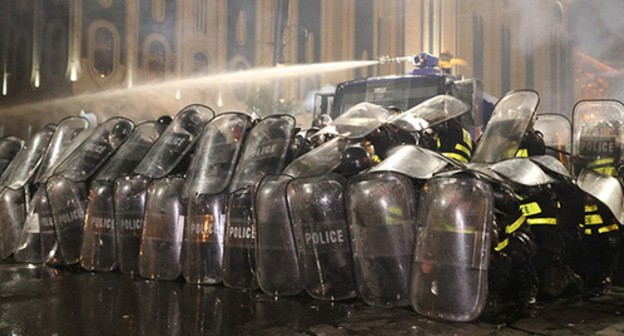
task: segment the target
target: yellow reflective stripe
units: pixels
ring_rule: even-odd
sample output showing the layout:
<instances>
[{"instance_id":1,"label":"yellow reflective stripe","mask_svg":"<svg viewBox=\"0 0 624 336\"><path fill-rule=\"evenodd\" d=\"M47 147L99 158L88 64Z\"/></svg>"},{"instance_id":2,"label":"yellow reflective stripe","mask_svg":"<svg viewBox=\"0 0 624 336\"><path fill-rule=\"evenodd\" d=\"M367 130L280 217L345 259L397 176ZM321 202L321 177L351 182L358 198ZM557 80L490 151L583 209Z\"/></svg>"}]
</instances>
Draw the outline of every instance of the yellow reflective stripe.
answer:
<instances>
[{"instance_id":1,"label":"yellow reflective stripe","mask_svg":"<svg viewBox=\"0 0 624 336\"><path fill-rule=\"evenodd\" d=\"M542 209L541 208L537 202L531 202L529 203L522 204L521 203L520 208L525 216L529 216L541 213Z\"/></svg>"},{"instance_id":2,"label":"yellow reflective stripe","mask_svg":"<svg viewBox=\"0 0 624 336\"><path fill-rule=\"evenodd\" d=\"M584 224L587 225L596 225L603 224L604 222L602 216L599 214L593 214L589 215L585 215L584 218Z\"/></svg>"},{"instance_id":3,"label":"yellow reflective stripe","mask_svg":"<svg viewBox=\"0 0 624 336\"><path fill-rule=\"evenodd\" d=\"M402 215L403 213L402 209L399 207L394 206L390 206L388 209L388 212L393 214Z\"/></svg>"},{"instance_id":4,"label":"yellow reflective stripe","mask_svg":"<svg viewBox=\"0 0 624 336\"><path fill-rule=\"evenodd\" d=\"M476 232L476 230L469 228L461 228L455 227L451 225L444 225L443 231L447 232L458 233L471 234L475 234Z\"/></svg>"},{"instance_id":5,"label":"yellow reflective stripe","mask_svg":"<svg viewBox=\"0 0 624 336\"><path fill-rule=\"evenodd\" d=\"M522 224L525 220L526 219L524 215L521 215L515 222L505 228L506 233L510 234L511 233L515 232Z\"/></svg>"},{"instance_id":6,"label":"yellow reflective stripe","mask_svg":"<svg viewBox=\"0 0 624 336\"><path fill-rule=\"evenodd\" d=\"M528 150L526 149L519 149L516 153L515 157L528 157Z\"/></svg>"},{"instance_id":7,"label":"yellow reflective stripe","mask_svg":"<svg viewBox=\"0 0 624 336\"><path fill-rule=\"evenodd\" d=\"M602 227L598 229L598 233L605 233L615 231L619 229L619 228L618 224L614 224L604 227Z\"/></svg>"},{"instance_id":8,"label":"yellow reflective stripe","mask_svg":"<svg viewBox=\"0 0 624 336\"><path fill-rule=\"evenodd\" d=\"M527 223L530 225L556 225L557 223L557 219L555 218L549 217L551 218L531 218L527 219Z\"/></svg>"},{"instance_id":9,"label":"yellow reflective stripe","mask_svg":"<svg viewBox=\"0 0 624 336\"><path fill-rule=\"evenodd\" d=\"M509 243L509 238L507 238L502 241L503 242L499 242L495 248L495 251L500 251L504 249Z\"/></svg>"},{"instance_id":10,"label":"yellow reflective stripe","mask_svg":"<svg viewBox=\"0 0 624 336\"><path fill-rule=\"evenodd\" d=\"M606 158L598 159L588 164L588 167L594 167L599 165L610 164L614 163L614 158L611 158L610 157Z\"/></svg>"},{"instance_id":11,"label":"yellow reflective stripe","mask_svg":"<svg viewBox=\"0 0 624 336\"><path fill-rule=\"evenodd\" d=\"M461 151L469 157L471 156L470 150L463 145L458 143L458 144L455 145L455 150Z\"/></svg>"},{"instance_id":12,"label":"yellow reflective stripe","mask_svg":"<svg viewBox=\"0 0 624 336\"><path fill-rule=\"evenodd\" d=\"M441 146L441 142L440 138L437 138L436 143L437 148L440 148Z\"/></svg>"},{"instance_id":13,"label":"yellow reflective stripe","mask_svg":"<svg viewBox=\"0 0 624 336\"><path fill-rule=\"evenodd\" d=\"M584 208L584 212L594 212L598 210L598 206L596 205L585 205Z\"/></svg>"},{"instance_id":14,"label":"yellow reflective stripe","mask_svg":"<svg viewBox=\"0 0 624 336\"><path fill-rule=\"evenodd\" d=\"M470 161L463 156L459 154L455 153L447 152L442 153L444 156L449 158L454 159L463 163L467 163Z\"/></svg>"},{"instance_id":15,"label":"yellow reflective stripe","mask_svg":"<svg viewBox=\"0 0 624 336\"><path fill-rule=\"evenodd\" d=\"M557 207L558 209L561 208L561 205L559 201L557 201Z\"/></svg>"},{"instance_id":16,"label":"yellow reflective stripe","mask_svg":"<svg viewBox=\"0 0 624 336\"><path fill-rule=\"evenodd\" d=\"M380 156L374 155L372 157L372 161L376 164L380 163L382 160L378 157Z\"/></svg>"},{"instance_id":17,"label":"yellow reflective stripe","mask_svg":"<svg viewBox=\"0 0 624 336\"><path fill-rule=\"evenodd\" d=\"M611 225L602 227L597 230L597 231L599 234L606 233L614 231L619 230L619 225L617 224L613 224ZM584 234L588 235L592 235L592 229L585 229L584 232Z\"/></svg>"},{"instance_id":18,"label":"yellow reflective stripe","mask_svg":"<svg viewBox=\"0 0 624 336\"><path fill-rule=\"evenodd\" d=\"M472 137L470 133L465 129L462 129L463 137L463 142L467 145L469 149L472 149Z\"/></svg>"},{"instance_id":19,"label":"yellow reflective stripe","mask_svg":"<svg viewBox=\"0 0 624 336\"><path fill-rule=\"evenodd\" d=\"M593 168L594 171L605 175L614 176L616 175L616 171L614 167L606 167L602 168Z\"/></svg>"}]
</instances>

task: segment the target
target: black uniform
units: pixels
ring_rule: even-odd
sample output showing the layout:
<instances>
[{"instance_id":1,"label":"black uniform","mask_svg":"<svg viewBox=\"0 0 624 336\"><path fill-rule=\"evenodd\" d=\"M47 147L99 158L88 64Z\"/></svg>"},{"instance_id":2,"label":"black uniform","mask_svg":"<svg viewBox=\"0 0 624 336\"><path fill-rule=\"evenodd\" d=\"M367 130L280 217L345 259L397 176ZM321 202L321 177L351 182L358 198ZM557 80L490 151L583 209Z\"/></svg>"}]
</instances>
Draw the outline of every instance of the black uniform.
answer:
<instances>
[{"instance_id":1,"label":"black uniform","mask_svg":"<svg viewBox=\"0 0 624 336\"><path fill-rule=\"evenodd\" d=\"M537 277L532 262L536 252L534 240L526 223L526 218L521 210L518 198L511 190L496 185L494 189L495 201L495 216L496 220L495 235L491 264L489 278L491 295L497 300L506 301L516 301L523 304L531 304L535 302L537 291Z\"/></svg>"},{"instance_id":2,"label":"black uniform","mask_svg":"<svg viewBox=\"0 0 624 336\"><path fill-rule=\"evenodd\" d=\"M567 248L563 235L559 226L558 210L560 206L555 194L549 186L540 187L524 188L520 206L536 242L537 252L534 265L540 281L539 290L540 294L547 298L557 297L567 291L579 291L579 278L573 271L568 263L568 258L566 254Z\"/></svg>"},{"instance_id":3,"label":"black uniform","mask_svg":"<svg viewBox=\"0 0 624 336\"><path fill-rule=\"evenodd\" d=\"M474 147L472 136L461 124L458 120L452 119L434 128L435 136L435 144L430 148L449 158L456 160L463 163L468 163L471 159Z\"/></svg>"},{"instance_id":4,"label":"black uniform","mask_svg":"<svg viewBox=\"0 0 624 336\"><path fill-rule=\"evenodd\" d=\"M584 208L585 214L583 223L580 223L581 231L583 235L582 246L581 266L580 269L581 275L589 291L599 291L605 286L611 284L613 274L621 252L621 241L618 222L608 208L593 197L589 195L585 195L585 203Z\"/></svg>"}]
</instances>

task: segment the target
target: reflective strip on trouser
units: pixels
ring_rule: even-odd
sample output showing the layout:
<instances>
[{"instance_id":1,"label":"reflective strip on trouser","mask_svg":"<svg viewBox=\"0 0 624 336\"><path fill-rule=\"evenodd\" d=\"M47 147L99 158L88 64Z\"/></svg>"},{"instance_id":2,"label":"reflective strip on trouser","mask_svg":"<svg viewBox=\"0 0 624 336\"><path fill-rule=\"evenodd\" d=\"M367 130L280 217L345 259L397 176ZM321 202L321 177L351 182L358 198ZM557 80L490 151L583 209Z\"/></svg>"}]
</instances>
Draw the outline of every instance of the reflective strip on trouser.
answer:
<instances>
[{"instance_id":1,"label":"reflective strip on trouser","mask_svg":"<svg viewBox=\"0 0 624 336\"><path fill-rule=\"evenodd\" d=\"M512 224L506 226L504 231L508 234L510 234L514 232L519 228L521 227L525 220L526 219L524 215L520 215ZM499 242L495 248L495 251L500 251L504 249L509 243L509 238L505 238L503 241Z\"/></svg>"},{"instance_id":2,"label":"reflective strip on trouser","mask_svg":"<svg viewBox=\"0 0 624 336\"><path fill-rule=\"evenodd\" d=\"M509 238L505 238L502 242L499 242L495 248L495 252L496 250L497 252L503 250L509 243Z\"/></svg>"},{"instance_id":3,"label":"reflective strip on trouser","mask_svg":"<svg viewBox=\"0 0 624 336\"><path fill-rule=\"evenodd\" d=\"M557 219L553 217L546 217L544 218L531 218L527 219L527 223L530 225L556 225L557 223Z\"/></svg>"},{"instance_id":4,"label":"reflective strip on trouser","mask_svg":"<svg viewBox=\"0 0 624 336\"><path fill-rule=\"evenodd\" d=\"M613 225L605 226L601 227L597 229L587 228L584 230L584 234L588 235L592 235L593 234L592 231L597 233L600 234L611 232L618 230L619 230L619 225L617 224L611 224Z\"/></svg>"}]
</instances>

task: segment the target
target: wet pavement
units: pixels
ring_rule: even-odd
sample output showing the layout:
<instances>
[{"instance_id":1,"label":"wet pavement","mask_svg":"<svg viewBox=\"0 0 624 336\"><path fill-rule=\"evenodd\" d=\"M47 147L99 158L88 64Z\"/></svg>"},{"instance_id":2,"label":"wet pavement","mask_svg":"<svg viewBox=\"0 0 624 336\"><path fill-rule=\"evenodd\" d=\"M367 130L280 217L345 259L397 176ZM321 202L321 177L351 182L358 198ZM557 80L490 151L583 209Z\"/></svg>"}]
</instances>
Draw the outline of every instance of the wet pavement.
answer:
<instances>
[{"instance_id":1,"label":"wet pavement","mask_svg":"<svg viewBox=\"0 0 624 336\"><path fill-rule=\"evenodd\" d=\"M219 286L199 286L177 281L151 281L118 273L91 273L22 264L0 263L0 335L382 335L585 335L590 334L607 335L624 335L624 288L616 287L607 295L590 299L577 298L539 304L534 310L486 318L470 323L450 323L431 320L418 315L409 308L384 309L368 306L358 299L333 303L315 300L304 294L294 297L284 297L275 301L257 291L240 291Z\"/></svg>"}]
</instances>

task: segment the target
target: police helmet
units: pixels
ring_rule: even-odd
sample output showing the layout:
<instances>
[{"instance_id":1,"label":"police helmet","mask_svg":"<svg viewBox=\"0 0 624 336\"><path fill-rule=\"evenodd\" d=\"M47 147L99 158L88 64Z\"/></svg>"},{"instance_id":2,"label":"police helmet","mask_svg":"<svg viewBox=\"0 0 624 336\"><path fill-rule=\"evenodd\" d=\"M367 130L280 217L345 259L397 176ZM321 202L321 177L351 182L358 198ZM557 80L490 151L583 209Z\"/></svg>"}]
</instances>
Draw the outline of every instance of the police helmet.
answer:
<instances>
[{"instance_id":1,"label":"police helmet","mask_svg":"<svg viewBox=\"0 0 624 336\"><path fill-rule=\"evenodd\" d=\"M342 156L341 161L339 168L339 173L349 176L354 175L372 166L372 157L366 148L359 144L350 146L346 149Z\"/></svg>"},{"instance_id":2,"label":"police helmet","mask_svg":"<svg viewBox=\"0 0 624 336\"><path fill-rule=\"evenodd\" d=\"M537 130L531 129L526 131L520 145L520 149L527 149L527 156L534 156L545 155L546 151L545 140L544 142L543 134Z\"/></svg>"}]
</instances>

